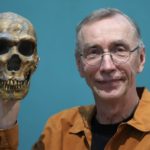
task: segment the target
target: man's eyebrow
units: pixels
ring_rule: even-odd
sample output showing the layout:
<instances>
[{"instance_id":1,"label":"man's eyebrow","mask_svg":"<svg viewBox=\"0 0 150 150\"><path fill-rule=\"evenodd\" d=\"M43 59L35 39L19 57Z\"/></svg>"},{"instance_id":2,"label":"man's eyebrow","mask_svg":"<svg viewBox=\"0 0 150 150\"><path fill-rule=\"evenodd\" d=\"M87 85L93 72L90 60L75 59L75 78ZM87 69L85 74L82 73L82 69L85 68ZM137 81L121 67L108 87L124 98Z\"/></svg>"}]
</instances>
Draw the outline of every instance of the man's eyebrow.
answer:
<instances>
[{"instance_id":1,"label":"man's eyebrow","mask_svg":"<svg viewBox=\"0 0 150 150\"><path fill-rule=\"evenodd\" d=\"M101 46L97 44L93 43L92 44L90 43L86 43L85 45L84 43L83 49L93 48L91 47L95 48L93 47L97 47L101 48Z\"/></svg>"},{"instance_id":2,"label":"man's eyebrow","mask_svg":"<svg viewBox=\"0 0 150 150\"><path fill-rule=\"evenodd\" d=\"M108 46L108 47L117 46L118 45L123 46L129 48L130 47L129 43L125 40L114 40L116 41L112 41ZM102 48L103 47L99 44L95 43L85 43L83 46L83 50L85 50L89 48L96 47Z\"/></svg>"},{"instance_id":3,"label":"man's eyebrow","mask_svg":"<svg viewBox=\"0 0 150 150\"><path fill-rule=\"evenodd\" d=\"M129 43L128 43L124 40L118 40L111 42L110 46L111 45L120 45L124 46L129 47Z\"/></svg>"}]
</instances>

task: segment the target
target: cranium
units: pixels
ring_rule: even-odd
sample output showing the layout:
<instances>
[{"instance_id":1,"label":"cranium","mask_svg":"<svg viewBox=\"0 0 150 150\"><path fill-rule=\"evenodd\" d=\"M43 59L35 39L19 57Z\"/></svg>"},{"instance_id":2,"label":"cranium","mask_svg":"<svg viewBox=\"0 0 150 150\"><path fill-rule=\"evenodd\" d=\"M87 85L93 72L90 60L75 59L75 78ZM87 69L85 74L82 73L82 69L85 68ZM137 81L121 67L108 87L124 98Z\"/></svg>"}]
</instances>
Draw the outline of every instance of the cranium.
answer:
<instances>
[{"instance_id":1,"label":"cranium","mask_svg":"<svg viewBox=\"0 0 150 150\"><path fill-rule=\"evenodd\" d=\"M0 16L0 98L3 100L20 100L24 98L24 97L28 92L29 87L30 83L30 79L32 74L35 70L36 69L39 58L37 53L36 44L36 36L35 31L30 21L23 17L17 14L9 12L5 12L7 13L1 13Z\"/></svg>"}]
</instances>

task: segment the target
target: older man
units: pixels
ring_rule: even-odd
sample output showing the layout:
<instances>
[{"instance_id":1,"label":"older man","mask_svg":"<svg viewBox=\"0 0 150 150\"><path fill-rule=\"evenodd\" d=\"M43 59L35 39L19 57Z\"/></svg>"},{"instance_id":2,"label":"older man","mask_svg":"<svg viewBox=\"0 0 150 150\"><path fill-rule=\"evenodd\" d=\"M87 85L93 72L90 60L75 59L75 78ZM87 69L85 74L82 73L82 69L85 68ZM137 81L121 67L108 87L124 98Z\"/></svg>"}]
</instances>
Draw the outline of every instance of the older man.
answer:
<instances>
[{"instance_id":1,"label":"older man","mask_svg":"<svg viewBox=\"0 0 150 150\"><path fill-rule=\"evenodd\" d=\"M59 113L50 118L47 123L41 136L37 142L33 147L34 150L90 150L137 150L150 150L150 94L146 88L136 88L136 75L143 71L145 60L145 54L144 45L141 39L138 26L127 16L118 10L114 9L102 9L94 12L83 20L77 28L76 59L77 64L81 77L85 78L86 81L93 93L95 100L95 106L86 106L76 107ZM8 143L11 141L11 137L16 134L17 124L14 128L10 129L1 130L2 139L4 139L10 147L12 146ZM16 144L12 145L13 149L17 149Z\"/></svg>"}]
</instances>

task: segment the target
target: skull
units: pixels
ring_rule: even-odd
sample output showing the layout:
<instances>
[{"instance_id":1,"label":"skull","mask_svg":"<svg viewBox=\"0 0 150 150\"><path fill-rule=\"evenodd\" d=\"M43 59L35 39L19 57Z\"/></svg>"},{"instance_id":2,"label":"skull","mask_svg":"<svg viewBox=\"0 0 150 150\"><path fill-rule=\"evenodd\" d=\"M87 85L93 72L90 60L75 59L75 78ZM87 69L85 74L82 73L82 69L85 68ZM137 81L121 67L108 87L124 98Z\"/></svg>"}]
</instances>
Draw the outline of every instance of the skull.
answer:
<instances>
[{"instance_id":1,"label":"skull","mask_svg":"<svg viewBox=\"0 0 150 150\"><path fill-rule=\"evenodd\" d=\"M39 58L37 53L36 44L36 34L34 29L31 23L25 18L17 14L11 12L7 12L5 13L1 13L0 16L0 98L3 100L20 100L24 98L28 92L29 88L30 82L31 77L37 66Z\"/></svg>"}]
</instances>

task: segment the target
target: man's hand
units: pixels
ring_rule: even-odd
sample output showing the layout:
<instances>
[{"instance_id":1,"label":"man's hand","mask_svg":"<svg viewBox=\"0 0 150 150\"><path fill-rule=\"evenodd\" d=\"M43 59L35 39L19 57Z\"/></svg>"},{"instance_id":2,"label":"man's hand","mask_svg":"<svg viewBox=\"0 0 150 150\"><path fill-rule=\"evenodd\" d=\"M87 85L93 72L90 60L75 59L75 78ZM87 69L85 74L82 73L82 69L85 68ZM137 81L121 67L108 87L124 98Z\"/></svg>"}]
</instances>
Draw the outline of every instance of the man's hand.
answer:
<instances>
[{"instance_id":1,"label":"man's hand","mask_svg":"<svg viewBox=\"0 0 150 150\"><path fill-rule=\"evenodd\" d=\"M14 100L10 101L6 101L0 100L0 129L7 129L13 127L15 124L16 123L19 110L20 102L18 101L12 101Z\"/></svg>"}]
</instances>

